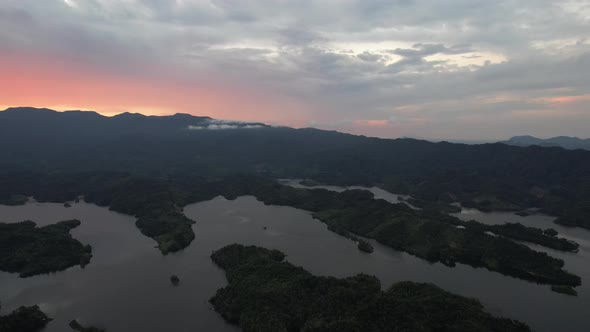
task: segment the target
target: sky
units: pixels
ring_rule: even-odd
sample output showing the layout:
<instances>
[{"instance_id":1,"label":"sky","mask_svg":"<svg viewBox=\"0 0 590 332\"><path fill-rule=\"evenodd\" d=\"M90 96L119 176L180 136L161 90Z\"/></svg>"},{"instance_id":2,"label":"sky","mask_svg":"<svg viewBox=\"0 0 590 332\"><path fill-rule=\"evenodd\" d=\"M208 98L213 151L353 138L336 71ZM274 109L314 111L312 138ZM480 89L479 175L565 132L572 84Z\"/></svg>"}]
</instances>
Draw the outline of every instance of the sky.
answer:
<instances>
[{"instance_id":1,"label":"sky","mask_svg":"<svg viewBox=\"0 0 590 332\"><path fill-rule=\"evenodd\" d=\"M107 116L129 111L155 115L182 113L297 127L313 127L379 137L413 137L435 139L494 140L527 134L543 137L563 135L590 137L590 0L553 1L541 0L257 0L0 0L0 109L12 106L46 107L61 110L75 109L94 110Z\"/></svg>"}]
</instances>

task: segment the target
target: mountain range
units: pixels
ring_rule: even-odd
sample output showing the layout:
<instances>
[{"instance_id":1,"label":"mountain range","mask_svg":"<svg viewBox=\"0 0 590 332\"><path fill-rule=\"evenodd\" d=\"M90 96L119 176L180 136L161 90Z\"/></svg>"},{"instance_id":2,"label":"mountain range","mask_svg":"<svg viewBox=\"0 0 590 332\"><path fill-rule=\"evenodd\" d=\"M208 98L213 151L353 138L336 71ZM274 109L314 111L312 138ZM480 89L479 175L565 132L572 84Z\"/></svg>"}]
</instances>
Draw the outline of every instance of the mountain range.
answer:
<instances>
[{"instance_id":1,"label":"mountain range","mask_svg":"<svg viewBox=\"0 0 590 332\"><path fill-rule=\"evenodd\" d=\"M584 139L576 137L562 136L555 137L544 139L526 135L523 136L515 136L506 141L500 142L502 143L515 146L530 146L535 145L545 147L560 147L573 150L578 149L590 150L590 139Z\"/></svg>"},{"instance_id":2,"label":"mountain range","mask_svg":"<svg viewBox=\"0 0 590 332\"><path fill-rule=\"evenodd\" d=\"M520 147L497 143L474 145L407 139L381 139L308 128L299 129L269 126L264 124L217 120L209 117L178 114L167 116L148 116L126 113L112 117L84 111L57 112L49 109L12 108L0 112L0 171L9 182L11 173L44 174L94 172L119 172L165 179L175 178L223 176L240 173L255 174L271 178L305 178L328 184L347 185L375 185L393 192L409 195L423 201L448 204L454 202L484 210L499 210L518 211L529 208L539 208L544 212L558 216L561 223L590 228L590 160L590 151L557 149L537 146ZM11 193L3 193L0 186L0 198Z\"/></svg>"}]
</instances>

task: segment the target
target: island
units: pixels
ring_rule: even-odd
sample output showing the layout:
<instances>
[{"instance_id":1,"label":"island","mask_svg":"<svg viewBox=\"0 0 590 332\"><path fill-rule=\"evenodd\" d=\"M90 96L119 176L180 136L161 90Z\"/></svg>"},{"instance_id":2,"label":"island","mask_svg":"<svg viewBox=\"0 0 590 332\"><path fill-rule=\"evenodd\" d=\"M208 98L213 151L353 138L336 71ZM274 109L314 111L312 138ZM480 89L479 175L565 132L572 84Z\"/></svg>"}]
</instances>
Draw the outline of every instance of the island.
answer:
<instances>
[{"instance_id":1,"label":"island","mask_svg":"<svg viewBox=\"0 0 590 332\"><path fill-rule=\"evenodd\" d=\"M52 320L43 313L37 305L26 307L23 306L4 316L0 315L0 331L5 332L39 332Z\"/></svg>"},{"instance_id":2,"label":"island","mask_svg":"<svg viewBox=\"0 0 590 332\"><path fill-rule=\"evenodd\" d=\"M555 292L572 296L577 296L578 294L576 290L571 287L567 286L553 285L555 286L551 286L551 290Z\"/></svg>"},{"instance_id":3,"label":"island","mask_svg":"<svg viewBox=\"0 0 590 332\"><path fill-rule=\"evenodd\" d=\"M485 268L507 275L543 284L577 286L581 284L581 278L564 270L564 262L545 253L535 251L524 245L513 241L508 238L490 235L487 231L489 226L473 221L465 222L455 217L430 210L415 210L402 203L393 204L381 199L374 199L372 192L361 190L348 190L340 193L321 189L304 189L275 185L274 190L264 189L254 190L253 195L267 204L291 206L313 212L313 217L327 224L328 229L350 238L355 234L375 240L394 249L406 252L432 262L440 262L451 267L458 263ZM553 241L557 239L540 233L539 237L531 237L532 242L540 238ZM505 225L497 228L509 235ZM517 228L527 234L530 230Z\"/></svg>"},{"instance_id":4,"label":"island","mask_svg":"<svg viewBox=\"0 0 590 332\"><path fill-rule=\"evenodd\" d=\"M431 284L410 282L398 282L384 292L377 277L361 274L343 279L315 276L303 269L285 261L285 256L282 252L258 247L233 244L214 252L211 257L214 263L225 270L228 286L218 290L210 301L215 309L226 321L240 326L244 332L287 331L432 331L446 332L471 331L522 332L531 330L524 323L508 319L495 317L486 312L478 301L449 293Z\"/></svg>"},{"instance_id":5,"label":"island","mask_svg":"<svg viewBox=\"0 0 590 332\"><path fill-rule=\"evenodd\" d=\"M549 229L546 229L542 232L546 235L554 237L558 235L558 233L555 229L551 228L547 228Z\"/></svg>"},{"instance_id":6,"label":"island","mask_svg":"<svg viewBox=\"0 0 590 332\"><path fill-rule=\"evenodd\" d=\"M298 184L309 187L321 186L323 184L319 182L311 179L304 179L298 182L300 183Z\"/></svg>"},{"instance_id":7,"label":"island","mask_svg":"<svg viewBox=\"0 0 590 332\"><path fill-rule=\"evenodd\" d=\"M357 245L358 249L364 252L368 253L372 253L374 250L373 246L367 241L360 239L358 239L358 241Z\"/></svg>"},{"instance_id":8,"label":"island","mask_svg":"<svg viewBox=\"0 0 590 332\"><path fill-rule=\"evenodd\" d=\"M117 212L134 215L138 218L136 224L142 233L154 239L163 254L181 250L189 245L195 237L192 227L194 222L184 215L182 208L188 204L209 200L220 195L230 200L245 195L251 195L268 205L288 206L312 212L313 217L325 223L329 230L356 241L356 235L371 239L397 250L406 252L431 262L440 262L449 266L461 263L476 267L481 267L507 275L535 282L552 285L565 285L575 287L582 283L579 277L564 270L564 262L509 239L524 240L566 250L575 251L578 247L575 243L546 234L533 228L507 225L491 226L473 221L466 222L434 209L415 210L403 203L391 203L381 199L375 199L371 192L364 190L347 190L340 193L323 189L295 188L279 184L275 180L251 175L231 175L220 177L208 177L183 173L163 179L116 172L93 172L41 176L11 177L3 191L35 198L39 202L59 202L70 201L82 195L87 202L107 207ZM494 237L491 233L503 235Z\"/></svg>"},{"instance_id":9,"label":"island","mask_svg":"<svg viewBox=\"0 0 590 332\"><path fill-rule=\"evenodd\" d=\"M25 204L28 200L28 197L24 195L8 195L5 197L0 197L0 204L4 205L13 206L21 205Z\"/></svg>"},{"instance_id":10,"label":"island","mask_svg":"<svg viewBox=\"0 0 590 332\"><path fill-rule=\"evenodd\" d=\"M462 211L462 209L460 206L442 202L439 201L435 202L420 199L412 198L414 197L404 198L400 197L400 201L405 202L415 207L425 210L429 210L447 214L454 213L458 213Z\"/></svg>"},{"instance_id":11,"label":"island","mask_svg":"<svg viewBox=\"0 0 590 332\"><path fill-rule=\"evenodd\" d=\"M72 320L69 324L70 328L76 331L83 332L105 332L105 330L94 327L85 327L80 324L77 320Z\"/></svg>"},{"instance_id":12,"label":"island","mask_svg":"<svg viewBox=\"0 0 590 332\"><path fill-rule=\"evenodd\" d=\"M473 220L464 222L457 219L449 219L449 222L454 224L482 232L489 232L516 240L528 242L540 245L557 250L573 252L577 252L579 248L579 244L574 241L557 237L558 232L550 228L545 230L538 228L528 227L518 223L507 223L499 225L486 225Z\"/></svg>"},{"instance_id":13,"label":"island","mask_svg":"<svg viewBox=\"0 0 590 332\"><path fill-rule=\"evenodd\" d=\"M174 275L173 274L170 278L170 280L173 286L178 286L180 282L180 280L178 276Z\"/></svg>"},{"instance_id":14,"label":"island","mask_svg":"<svg viewBox=\"0 0 590 332\"><path fill-rule=\"evenodd\" d=\"M90 245L84 245L70 235L70 231L81 224L79 220L68 220L42 227L37 227L33 221L26 221L15 223L0 223L0 270L5 272L18 273L20 277L26 277L60 271L76 265L83 267L89 263L92 256L92 249Z\"/></svg>"},{"instance_id":15,"label":"island","mask_svg":"<svg viewBox=\"0 0 590 332\"><path fill-rule=\"evenodd\" d=\"M0 177L0 204L2 200L2 192L15 192L20 194L5 194L6 198L17 195L24 197L33 197L39 202L65 203L77 200L83 197L85 202L105 207L117 212L137 217L136 225L144 235L152 238L157 242L159 250L164 254L181 250L189 245L195 237L192 227L193 221L187 218L182 212L182 206L187 205L186 200L190 193L181 192L178 188L172 187L170 183L155 178L133 176L127 173L115 172L83 172L66 174L52 175L41 173L15 175L8 177ZM216 196L215 192L210 192L200 200L207 200Z\"/></svg>"}]
</instances>

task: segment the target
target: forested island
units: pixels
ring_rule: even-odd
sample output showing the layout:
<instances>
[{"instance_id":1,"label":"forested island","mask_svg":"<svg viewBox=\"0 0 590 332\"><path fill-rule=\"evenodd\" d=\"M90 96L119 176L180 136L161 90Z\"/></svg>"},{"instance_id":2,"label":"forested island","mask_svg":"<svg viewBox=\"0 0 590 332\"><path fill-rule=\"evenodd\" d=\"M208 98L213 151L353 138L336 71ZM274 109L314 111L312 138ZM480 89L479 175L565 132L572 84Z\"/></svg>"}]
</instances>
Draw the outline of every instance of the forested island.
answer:
<instances>
[{"instance_id":1,"label":"forested island","mask_svg":"<svg viewBox=\"0 0 590 332\"><path fill-rule=\"evenodd\" d=\"M561 239L527 228L513 230L514 226L487 226L473 221L464 222L454 217L430 209L415 210L402 203L394 204L374 198L370 192L362 190L350 190L339 193L321 189L302 189L282 185L271 179L248 175L220 177L183 176L178 178L161 179L141 178L127 174L107 172L97 173L62 174L53 177L38 175L0 177L0 188L8 195L20 194L33 197L39 201L64 202L83 195L86 201L106 206L115 211L138 216L137 227L146 235L156 239L163 254L180 250L188 246L195 236L191 226L193 222L182 214L182 207L192 203L208 200L220 195L230 199L245 195L253 195L266 204L289 206L313 212L314 217L327 224L330 230L351 238L357 235L374 239L397 250L404 251L432 262L439 262L451 266L460 263L483 268L531 281L554 285L578 286L581 282L580 278L564 270L563 261L533 250L507 238L526 239L532 242L554 246L568 246ZM505 237L492 236L487 233L489 229L502 233Z\"/></svg>"},{"instance_id":2,"label":"forested island","mask_svg":"<svg viewBox=\"0 0 590 332\"><path fill-rule=\"evenodd\" d=\"M578 294L576 290L569 286L557 285L553 285L552 287L551 285L551 290L555 292L572 296L577 296Z\"/></svg>"},{"instance_id":3,"label":"forested island","mask_svg":"<svg viewBox=\"0 0 590 332\"><path fill-rule=\"evenodd\" d=\"M375 250L374 249L372 245L369 242L362 239L359 239L357 245L358 249L364 252L371 253Z\"/></svg>"},{"instance_id":4,"label":"forested island","mask_svg":"<svg viewBox=\"0 0 590 332\"><path fill-rule=\"evenodd\" d=\"M57 202L61 203L76 200L80 195L84 196L85 201L109 208L114 211L131 215L137 217L136 224L143 234L152 238L158 243L158 248L165 254L183 249L189 245L195 236L191 227L194 222L183 215L182 208L185 204L186 194L171 186L168 182L155 178L135 177L125 173L115 172L90 172L52 175L22 173L0 176L0 198L15 196L10 192L17 192L33 197L40 202Z\"/></svg>"},{"instance_id":5,"label":"forested island","mask_svg":"<svg viewBox=\"0 0 590 332\"><path fill-rule=\"evenodd\" d=\"M68 220L38 228L33 221L26 221L15 223L0 223L0 271L19 273L19 277L27 277L64 270L75 265L79 265L83 267L90 262L92 249L89 245L84 245L70 235L70 231L81 224L79 220Z\"/></svg>"},{"instance_id":6,"label":"forested island","mask_svg":"<svg viewBox=\"0 0 590 332\"><path fill-rule=\"evenodd\" d=\"M44 314L37 305L29 307L21 307L6 315L0 315L0 332L39 332L52 320Z\"/></svg>"},{"instance_id":7,"label":"forested island","mask_svg":"<svg viewBox=\"0 0 590 332\"><path fill-rule=\"evenodd\" d=\"M172 275L170 278L171 284L174 286L178 286L180 282L180 280L178 276L176 275Z\"/></svg>"},{"instance_id":8,"label":"forested island","mask_svg":"<svg viewBox=\"0 0 590 332\"><path fill-rule=\"evenodd\" d=\"M275 187L277 191L273 193L268 191L254 195L267 204L292 206L314 212L313 216L327 224L328 228L341 234L348 232L375 239L381 243L395 249L407 252L432 262L439 262L451 266L461 263L477 267L482 267L508 275L536 282L543 283L576 286L582 282L579 277L563 270L564 262L505 238L486 234L487 226L473 221L466 223L454 217L429 211L415 210L404 204L394 204L381 200L376 200L370 192L361 190L350 190L339 193L318 189L313 190L279 187ZM464 224L463 229L455 226L459 224ZM506 231L507 236L513 235Z\"/></svg>"},{"instance_id":9,"label":"forested island","mask_svg":"<svg viewBox=\"0 0 590 332\"><path fill-rule=\"evenodd\" d=\"M98 328L94 327L85 327L80 324L77 320L72 320L69 324L70 328L73 330L80 332L107 332L103 329Z\"/></svg>"},{"instance_id":10,"label":"forested island","mask_svg":"<svg viewBox=\"0 0 590 332\"><path fill-rule=\"evenodd\" d=\"M489 232L517 240L533 243L554 249L563 251L578 252L579 244L573 241L557 237L558 233L552 229L547 229L545 230L532 227L528 227L518 223L508 223L500 225L486 225L472 220L465 222L458 222L457 219L450 219L451 223L469 228L473 230L477 230L481 232Z\"/></svg>"},{"instance_id":11,"label":"forested island","mask_svg":"<svg viewBox=\"0 0 590 332\"><path fill-rule=\"evenodd\" d=\"M216 310L228 321L241 327L244 332L307 331L419 331L460 332L491 331L504 332L531 331L526 325L517 321L494 317L486 312L478 301L449 293L431 284L409 282L401 282L393 285L384 292L377 277L361 274L343 279L314 276L302 268L286 262L284 254L276 250L233 244L212 253L211 259L225 271L229 286L218 290L210 301Z\"/></svg>"}]
</instances>

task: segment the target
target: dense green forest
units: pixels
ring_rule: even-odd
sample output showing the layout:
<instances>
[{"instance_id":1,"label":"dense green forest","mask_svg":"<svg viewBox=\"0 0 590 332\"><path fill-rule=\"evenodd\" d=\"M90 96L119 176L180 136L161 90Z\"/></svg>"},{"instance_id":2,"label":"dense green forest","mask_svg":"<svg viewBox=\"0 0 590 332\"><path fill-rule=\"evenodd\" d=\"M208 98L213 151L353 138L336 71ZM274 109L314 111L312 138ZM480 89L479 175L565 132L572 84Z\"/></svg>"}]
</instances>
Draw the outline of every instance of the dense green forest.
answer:
<instances>
[{"instance_id":1,"label":"dense green forest","mask_svg":"<svg viewBox=\"0 0 590 332\"><path fill-rule=\"evenodd\" d=\"M553 249L565 251L578 252L579 244L571 240L557 237L558 233L552 229L543 230L538 228L528 227L518 223L508 223L500 225L487 225L474 221L460 222L456 219L449 219L449 222L466 227L472 230L477 230L481 232L490 232L497 235L508 237L512 239L534 243Z\"/></svg>"},{"instance_id":2,"label":"dense green forest","mask_svg":"<svg viewBox=\"0 0 590 332\"><path fill-rule=\"evenodd\" d=\"M212 260L225 271L229 285L219 290L210 301L214 307L227 321L239 325L245 332L310 331L360 331L410 331L467 332L484 331L488 332L531 331L525 324L512 320L494 317L484 311L483 307L478 301L451 294L431 284L408 282L399 282L383 292L377 277L361 274L343 279L314 276L302 268L284 261L285 255L278 251L258 247L233 244L212 253Z\"/></svg>"},{"instance_id":3,"label":"dense green forest","mask_svg":"<svg viewBox=\"0 0 590 332\"><path fill-rule=\"evenodd\" d=\"M291 206L315 212L313 216L327 224L329 229L344 235L351 233L374 239L397 250L405 251L432 262L439 262L451 266L460 263L483 268L535 282L576 286L580 284L580 278L563 270L564 261L550 257L545 253L541 253L503 237L499 237L488 234L489 227L475 221L463 222L456 218L429 210L421 211L412 209L404 204L392 204L383 200L376 200L370 192L361 190L350 190L339 193L322 190L309 190L274 185L275 191L266 191L253 194L267 204ZM513 232L508 231L510 225L490 229L497 230L504 235L521 239L527 234L533 232L526 228ZM539 238L531 237L530 242L543 244L543 240L552 241L553 237L539 234Z\"/></svg>"},{"instance_id":4,"label":"dense green forest","mask_svg":"<svg viewBox=\"0 0 590 332\"><path fill-rule=\"evenodd\" d=\"M272 180L254 176L238 175L221 178L184 176L167 180L159 179L139 178L121 173L84 173L80 174L57 174L52 176L12 174L5 178L0 176L0 197L10 197L14 195L34 196L39 201L64 202L83 195L86 201L109 207L115 211L138 216L137 227L146 235L156 239L163 254L180 250L188 246L195 236L191 226L193 222L184 216L181 209L187 204L211 199L219 195L232 199L244 195L252 195L269 205L284 205L314 212L313 216L327 224L330 230L353 239L358 235L375 239L383 244L433 262L439 262L451 266L461 263L484 268L527 280L547 284L579 286L580 278L564 270L563 261L533 250L522 244L516 243L506 238L489 235L487 231L493 231L506 236L554 247L566 246L562 239L540 232L535 229L508 225L497 227L484 225L475 221L464 222L454 217L432 210L415 210L402 203L396 204L374 199L372 193L362 190L351 190L340 193L318 189L300 189L282 185Z\"/></svg>"},{"instance_id":5,"label":"dense green forest","mask_svg":"<svg viewBox=\"0 0 590 332\"><path fill-rule=\"evenodd\" d=\"M21 307L6 315L0 315L0 331L5 332L40 332L51 320L36 305L29 307Z\"/></svg>"},{"instance_id":6,"label":"dense green forest","mask_svg":"<svg viewBox=\"0 0 590 332\"><path fill-rule=\"evenodd\" d=\"M94 327L85 327L80 324L77 320L72 320L69 324L70 328L73 330L80 332L105 332L105 330L103 329L98 328Z\"/></svg>"},{"instance_id":7,"label":"dense green forest","mask_svg":"<svg viewBox=\"0 0 590 332\"><path fill-rule=\"evenodd\" d=\"M124 114L113 117L104 117L92 112L55 112L47 109L15 108L0 112L0 173L19 170L46 172L119 171L152 177L167 178L187 175L224 176L237 173L254 173L275 178L306 178L330 184L359 185L376 185L392 192L411 195L416 199L439 204L458 202L467 207L474 207L485 211L496 210L518 211L529 208L538 208L542 211L559 217L560 224L590 228L590 151L537 147L518 147L501 144L466 145L443 142L438 143L409 139L378 139L313 129L297 129L256 125L257 129L207 130L193 130L189 127L206 126L210 118L181 114L161 117ZM11 199L18 202L22 197L15 196Z\"/></svg>"},{"instance_id":8,"label":"dense green forest","mask_svg":"<svg viewBox=\"0 0 590 332\"><path fill-rule=\"evenodd\" d=\"M552 287L551 285L551 290L555 292L572 296L577 296L578 294L576 290L569 286L557 285L553 285Z\"/></svg>"},{"instance_id":9,"label":"dense green forest","mask_svg":"<svg viewBox=\"0 0 590 332\"><path fill-rule=\"evenodd\" d=\"M70 235L70 230L80 225L80 220L69 220L38 228L33 221L26 221L15 223L0 223L0 271L19 273L21 277L26 277L63 270L76 265L84 266L90 262L92 249L89 245L84 245Z\"/></svg>"}]
</instances>

